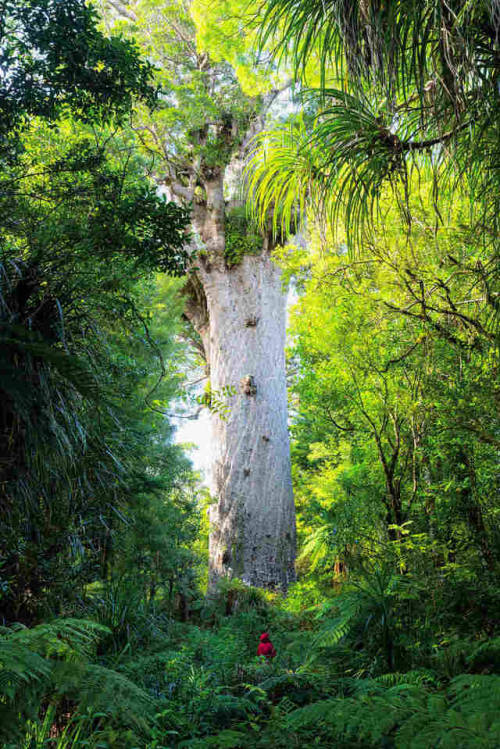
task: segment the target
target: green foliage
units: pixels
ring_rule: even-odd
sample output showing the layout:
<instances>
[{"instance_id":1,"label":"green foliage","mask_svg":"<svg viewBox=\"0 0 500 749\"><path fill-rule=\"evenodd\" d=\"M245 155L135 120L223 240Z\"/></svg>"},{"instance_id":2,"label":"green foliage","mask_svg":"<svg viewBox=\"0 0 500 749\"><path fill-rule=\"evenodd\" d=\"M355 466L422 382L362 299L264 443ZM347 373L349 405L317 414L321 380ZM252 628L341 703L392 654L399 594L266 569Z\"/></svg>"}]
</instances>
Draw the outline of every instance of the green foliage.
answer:
<instances>
[{"instance_id":1,"label":"green foliage","mask_svg":"<svg viewBox=\"0 0 500 749\"><path fill-rule=\"evenodd\" d=\"M263 239L254 226L247 217L244 209L234 209L226 215L225 234L225 256L226 262L229 268L239 264L244 256L248 254L258 254L262 251Z\"/></svg>"},{"instance_id":2,"label":"green foliage","mask_svg":"<svg viewBox=\"0 0 500 749\"><path fill-rule=\"evenodd\" d=\"M289 353L297 374L294 387L297 406L292 447L298 508L315 521L304 526L304 542L301 563L322 570L344 560L354 548L374 557L383 554L384 538L400 539L398 567L416 563L419 551L428 559L460 554L461 561L468 565L476 553L476 561L493 569L496 543L493 465L497 425L494 410L496 367L495 324L485 299L464 313L477 279L464 270L471 247L468 231L460 225L464 215L458 202L445 232L430 249L424 214L421 229L414 231L408 243L402 244L399 224L380 236L364 260L351 262L342 244L332 251L329 234L321 238L321 229L312 235L314 250L310 253L308 266L299 269L302 294L292 319L293 344ZM463 265L463 272L455 275L456 261ZM486 248L480 254L485 264L489 253ZM419 295L423 289L425 302L420 306ZM452 317L460 308L462 319ZM387 216L394 215L388 205Z\"/></svg>"},{"instance_id":3,"label":"green foliage","mask_svg":"<svg viewBox=\"0 0 500 749\"><path fill-rule=\"evenodd\" d=\"M498 685L496 677L484 677L475 681L462 677L453 681L444 694L437 694L410 683L402 683L397 686L381 689L375 685L364 685L359 696L317 704L291 714L289 720L292 728L305 727L320 722L325 726L325 733L331 740L348 741L366 741L369 746L376 746L386 737L393 735L395 747L454 746L458 744L465 747L494 746L498 738L498 725L493 712L498 696ZM490 690L487 705L483 701L486 687ZM469 686L476 687L467 692Z\"/></svg>"},{"instance_id":4,"label":"green foliage","mask_svg":"<svg viewBox=\"0 0 500 749\"><path fill-rule=\"evenodd\" d=\"M160 198L147 178L133 136L119 127L132 105L132 96L152 103L151 66L141 60L134 45L118 38L106 39L97 29L95 12L80 3L5 3L1 41L5 62L1 104L8 151L1 151L0 200L0 394L0 505L3 516L0 544L3 577L2 612L7 621L33 622L44 609L60 612L95 578L108 573L117 535L132 523L126 517L134 505L163 492L163 502L176 477L190 472L177 449L158 446L160 432L167 442L172 430L150 410L150 397L167 402L177 390L179 377L167 372L165 361L181 348L174 343L181 308L174 281L165 295L171 305L170 315L160 314L156 326L148 309L156 301L156 271L183 274L188 258L184 248L189 211ZM176 515L180 522L191 513L187 506Z\"/></svg>"},{"instance_id":5,"label":"green foliage","mask_svg":"<svg viewBox=\"0 0 500 749\"><path fill-rule=\"evenodd\" d=\"M498 210L498 103L495 54L498 22L487 3L456 2L452 10L433 0L408 3L395 1L367 9L358 1L349 7L337 0L326 6L317 0L274 0L266 6L260 32L262 45L274 43L279 55L290 60L299 79L309 62L317 61L321 71L320 89L307 93L313 100L312 110L319 115L309 129L296 132L263 165L261 156L255 156L255 166L260 174L254 190L264 217L266 201L282 189L285 199L282 205L276 204L288 226L293 217L294 199L309 200L317 208L326 208L334 224L340 214L348 232L349 243L360 250L379 218L380 199L388 189L410 227L413 222L408 197L419 192L412 175L429 170L433 176L435 193L429 204L438 223L443 216L436 202L438 187L458 193L465 182L465 193L478 225L489 225L494 235ZM288 173L293 152L297 159L297 176L284 183L279 161Z\"/></svg>"},{"instance_id":6,"label":"green foliage","mask_svg":"<svg viewBox=\"0 0 500 749\"><path fill-rule=\"evenodd\" d=\"M236 388L232 385L226 385L218 390L213 390L209 380L205 386L202 394L196 397L197 402L200 406L208 408L210 412L218 415L220 419L227 420L231 409L230 400L237 393Z\"/></svg>"},{"instance_id":7,"label":"green foliage","mask_svg":"<svg viewBox=\"0 0 500 749\"><path fill-rule=\"evenodd\" d=\"M445 675L436 657L432 667L412 664L408 654L400 663L402 670L387 673L385 659L376 657L381 641L375 631L383 625L382 610L399 638L402 632L399 623L408 601L405 581L400 588L376 573L331 600L322 610L318 630L313 620L291 614L277 601L236 581L225 582L203 606L212 610L209 618L199 610L203 627L158 619L154 636L146 640L133 634L121 651L108 639L106 628L83 621L57 622L22 632L25 639L12 647L19 633L9 634L0 659L6 664L5 651L10 653L9 669L21 672L15 708L31 716L27 736L49 737L49 726L59 734L62 748L67 737L92 744L155 747L216 746L269 747L330 745L411 746L456 745L458 735L464 746L494 746L498 739L498 675L484 675L485 666L495 669L498 642L455 640L458 674ZM259 632L268 629L279 654L272 663L259 662L255 655ZM350 626L326 643L325 624L337 609ZM119 618L138 634L143 629L132 598L127 613L124 601ZM57 728L57 705L69 705L75 706L64 728ZM50 698L50 706L38 723L33 719L43 694ZM101 654L96 663L96 643ZM366 656L373 658L368 669Z\"/></svg>"},{"instance_id":8,"label":"green foliage","mask_svg":"<svg viewBox=\"0 0 500 749\"><path fill-rule=\"evenodd\" d=\"M258 31L258 26L255 17L259 10L258 6L243 0L224 0L207 4L206 0L195 0L190 6L190 14L196 24L198 48L209 54L212 61L229 63L235 72L245 94L251 97L279 88L286 80L286 72L277 69L271 56L257 58L253 49Z\"/></svg>"},{"instance_id":9,"label":"green foliage","mask_svg":"<svg viewBox=\"0 0 500 749\"><path fill-rule=\"evenodd\" d=\"M333 599L323 610L320 615L324 623L317 636L314 645L324 647L335 645L348 635L353 647L357 649L365 645L376 658L379 651L389 670L394 668L396 659L395 646L396 625L394 607L394 603L409 586L407 578L395 574L389 566L387 569L375 569L369 573L365 571L351 582L351 589L346 585L341 594Z\"/></svg>"},{"instance_id":10,"label":"green foliage","mask_svg":"<svg viewBox=\"0 0 500 749\"><path fill-rule=\"evenodd\" d=\"M171 3L165 3L148 0L138 0L132 3L128 14L125 5L112 9L102 1L101 6L108 25L134 41L148 59L156 66L155 81L161 93L154 111L142 106L137 108L134 119L145 152L155 160L154 173L159 173L164 181L184 200L188 191L192 199L204 202L204 183L225 168L244 137L254 112L259 108L259 101L243 93L233 70L226 60L216 55L208 55L204 50L189 8L178 0Z\"/></svg>"},{"instance_id":11,"label":"green foliage","mask_svg":"<svg viewBox=\"0 0 500 749\"><path fill-rule=\"evenodd\" d=\"M0 632L0 741L9 749L21 747L168 749L179 747L497 747L500 743L500 594L498 584L498 380L496 224L498 181L496 21L486 3L356 3L274 0L265 6L263 27L239 1L187 5L150 0L113 4L102 23L124 35L107 37L97 28L95 11L79 2L6 1L0 22L0 138L0 599L4 625ZM196 477L173 439L168 417L189 358L182 343L181 281L170 278L186 271L188 210L159 198L146 173L200 210L262 108L260 94L288 74L269 53L277 41L302 83L319 71L319 91L302 99L303 111L256 141L251 186L260 215L281 233L308 210L308 248L282 248L279 261L298 293L289 343L292 453L299 536L298 581L285 598L227 579L203 596L206 527ZM226 270L263 248L261 234L241 210L226 215ZM224 419L235 388L209 389L198 400ZM278 655L271 662L256 656L259 634L268 630ZM265 53L252 71L250 42L259 32Z\"/></svg>"},{"instance_id":12,"label":"green foliage","mask_svg":"<svg viewBox=\"0 0 500 749\"><path fill-rule=\"evenodd\" d=\"M152 83L152 69L150 64L140 58L135 45L117 36L108 39L97 30L97 16L95 10L80 0L75 0L62 4L53 0L30 0L26 2L7 0L2 3L2 16L0 26L0 54L9 71L2 79L0 130L0 160L16 153L18 130L28 116L37 116L53 121L60 115L69 112L85 122L107 121L115 117L122 118L131 110L133 99L138 96L152 105L156 93Z\"/></svg>"},{"instance_id":13,"label":"green foliage","mask_svg":"<svg viewBox=\"0 0 500 749\"><path fill-rule=\"evenodd\" d=\"M83 664L95 648L96 639L105 631L98 623L82 620L66 619L51 623L41 624L31 630L21 626L2 629L0 644L0 663L1 667L0 692L1 696L0 705L1 720L0 725L0 738L6 742L21 734L24 719L35 715L42 698L49 695L54 689L59 689L67 674L67 669L63 666L64 662L71 663L76 672L79 664Z\"/></svg>"}]
</instances>

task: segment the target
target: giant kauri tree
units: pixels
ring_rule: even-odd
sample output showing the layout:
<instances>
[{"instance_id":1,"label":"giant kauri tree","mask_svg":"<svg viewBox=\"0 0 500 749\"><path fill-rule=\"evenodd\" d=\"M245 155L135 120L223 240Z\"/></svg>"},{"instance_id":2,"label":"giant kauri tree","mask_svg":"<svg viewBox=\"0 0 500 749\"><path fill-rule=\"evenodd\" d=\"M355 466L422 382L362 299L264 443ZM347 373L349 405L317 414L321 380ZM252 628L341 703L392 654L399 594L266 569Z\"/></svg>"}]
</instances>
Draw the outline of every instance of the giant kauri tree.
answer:
<instances>
[{"instance_id":1,"label":"giant kauri tree","mask_svg":"<svg viewBox=\"0 0 500 749\"><path fill-rule=\"evenodd\" d=\"M186 315L196 332L207 367L212 408L213 460L212 483L217 502L211 511L210 564L212 582L223 576L237 576L253 586L286 588L294 577L295 525L289 451L284 349L286 296L282 287L280 272L271 259L272 238L256 232L245 218L241 196L241 168L249 138L256 132L275 93L253 97L245 96L230 65L214 61L197 47L196 30L187 4L139 3L111 4L126 32L134 37L157 68L162 102L152 116L140 112L133 124L151 158L151 173L170 197L192 207L192 231L193 259L186 287ZM227 415L215 406L227 399Z\"/></svg>"}]
</instances>

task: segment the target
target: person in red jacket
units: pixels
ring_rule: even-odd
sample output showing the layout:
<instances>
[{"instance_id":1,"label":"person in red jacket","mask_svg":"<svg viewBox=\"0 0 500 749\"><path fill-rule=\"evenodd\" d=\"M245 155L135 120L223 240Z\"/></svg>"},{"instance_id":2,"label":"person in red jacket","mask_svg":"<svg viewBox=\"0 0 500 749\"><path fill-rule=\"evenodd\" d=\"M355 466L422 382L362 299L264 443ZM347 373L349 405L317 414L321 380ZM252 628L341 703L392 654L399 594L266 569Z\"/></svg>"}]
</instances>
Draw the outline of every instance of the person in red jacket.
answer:
<instances>
[{"instance_id":1,"label":"person in red jacket","mask_svg":"<svg viewBox=\"0 0 500 749\"><path fill-rule=\"evenodd\" d=\"M276 655L276 651L271 641L270 641L268 633L265 632L260 635L260 642L258 646L257 652L257 656L264 656L268 659L273 659Z\"/></svg>"}]
</instances>

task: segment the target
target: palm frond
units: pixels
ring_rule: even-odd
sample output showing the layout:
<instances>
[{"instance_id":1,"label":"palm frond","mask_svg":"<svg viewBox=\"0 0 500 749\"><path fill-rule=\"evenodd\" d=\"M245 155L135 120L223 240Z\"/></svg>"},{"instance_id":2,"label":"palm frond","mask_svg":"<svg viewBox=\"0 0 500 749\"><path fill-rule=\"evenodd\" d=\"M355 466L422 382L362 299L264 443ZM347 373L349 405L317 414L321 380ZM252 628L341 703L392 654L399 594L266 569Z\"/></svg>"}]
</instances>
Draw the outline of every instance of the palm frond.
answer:
<instances>
[{"instance_id":1,"label":"palm frond","mask_svg":"<svg viewBox=\"0 0 500 749\"><path fill-rule=\"evenodd\" d=\"M498 164L499 160L497 66L495 46L498 40L498 27L487 3L458 2L451 8L436 0L380 3L340 0L272 0L264 9L260 41L262 46L276 43L277 51L292 61L298 76L313 59L319 62L323 78L319 90L304 92L309 106L319 114L306 132L295 123L290 134L282 126L262 137L251 157L250 197L262 219L272 207L277 211L274 228L280 224L289 230L294 209L301 213L305 202L321 217L326 217L334 230L342 221L351 247L361 247L368 237L382 199L388 190L410 228L409 198L415 187L410 178L412 170L427 170L436 188L433 205L439 222L438 191L467 189L475 220L496 230L499 204ZM342 85L331 89L327 82L332 69Z\"/></svg>"},{"instance_id":2,"label":"palm frond","mask_svg":"<svg viewBox=\"0 0 500 749\"><path fill-rule=\"evenodd\" d=\"M443 83L447 86L447 96L456 103L464 92L464 81L472 72L479 73L479 64L483 65L483 75L494 68L494 45L498 38L498 28L488 3L473 3L463 0L452 7L435 0L398 0L386 3L367 3L357 0L271 0L265 5L260 21L259 44L261 49L271 47L277 56L291 61L298 77L312 59L319 62L323 81L332 67L338 77L350 79L354 88L369 79L388 93L398 88L406 92L422 89L435 73L438 64ZM455 85L450 84L450 78L458 79Z\"/></svg>"}]
</instances>

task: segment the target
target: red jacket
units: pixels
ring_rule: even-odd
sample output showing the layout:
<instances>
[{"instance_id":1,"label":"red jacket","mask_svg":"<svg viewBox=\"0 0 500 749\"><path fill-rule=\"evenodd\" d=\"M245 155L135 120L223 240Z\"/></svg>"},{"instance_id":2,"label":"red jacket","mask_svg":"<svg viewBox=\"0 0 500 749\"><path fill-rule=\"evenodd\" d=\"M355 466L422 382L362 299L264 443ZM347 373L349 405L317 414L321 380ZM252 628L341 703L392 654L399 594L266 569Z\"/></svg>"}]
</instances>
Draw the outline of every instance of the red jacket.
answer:
<instances>
[{"instance_id":1,"label":"red jacket","mask_svg":"<svg viewBox=\"0 0 500 749\"><path fill-rule=\"evenodd\" d=\"M260 643L257 650L257 656L264 656L268 659L276 657L276 651L272 643L269 638L268 633L263 633L260 637Z\"/></svg>"}]
</instances>

